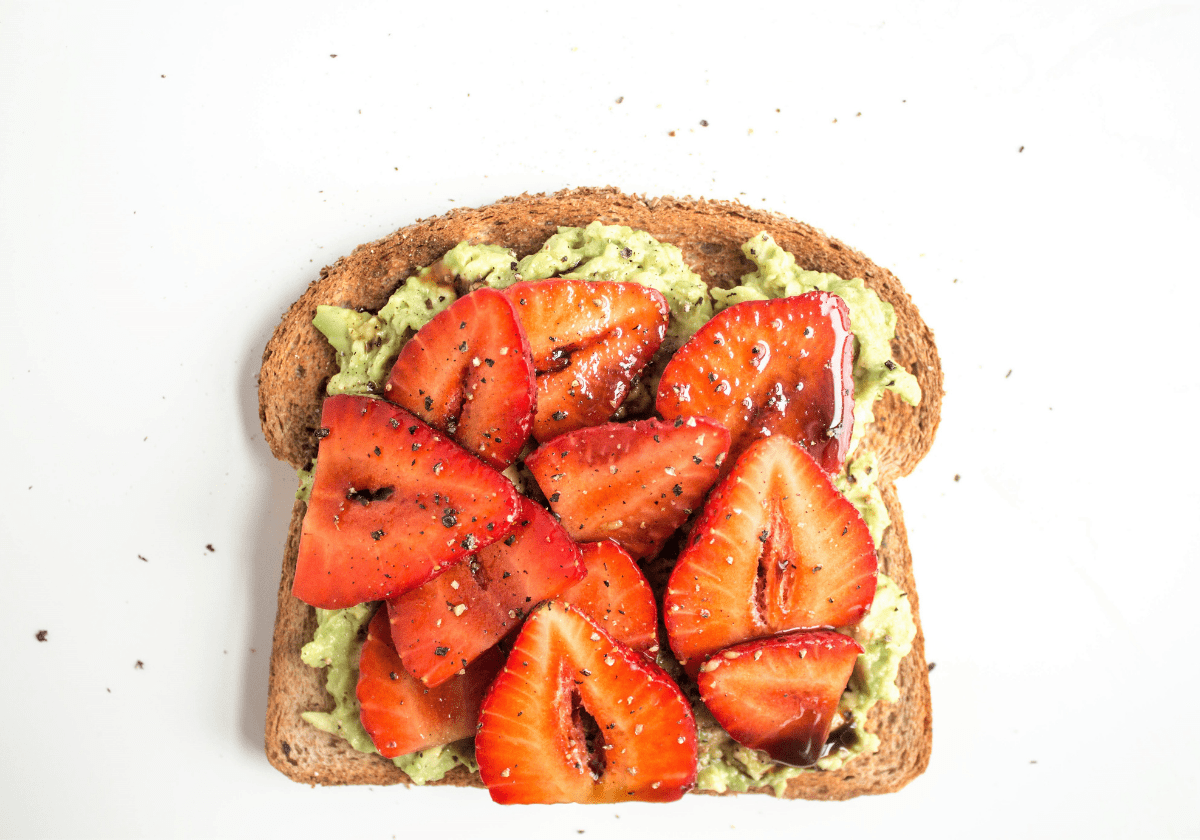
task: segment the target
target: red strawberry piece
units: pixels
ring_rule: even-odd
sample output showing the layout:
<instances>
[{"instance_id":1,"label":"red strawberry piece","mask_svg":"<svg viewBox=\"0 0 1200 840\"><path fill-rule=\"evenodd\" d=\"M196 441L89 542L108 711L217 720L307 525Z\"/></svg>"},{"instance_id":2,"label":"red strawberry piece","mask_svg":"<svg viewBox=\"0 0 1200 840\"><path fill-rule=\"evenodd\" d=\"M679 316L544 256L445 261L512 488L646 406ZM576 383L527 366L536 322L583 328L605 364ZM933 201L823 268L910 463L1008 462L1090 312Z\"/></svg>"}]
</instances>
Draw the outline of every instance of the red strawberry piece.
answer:
<instances>
[{"instance_id":1,"label":"red strawberry piece","mask_svg":"<svg viewBox=\"0 0 1200 840\"><path fill-rule=\"evenodd\" d=\"M581 560L586 569L586 577L562 591L560 599L580 609L608 631L613 637L635 649L653 656L658 650L656 601L648 581L635 561L615 541L606 541L580 545Z\"/></svg>"},{"instance_id":2,"label":"red strawberry piece","mask_svg":"<svg viewBox=\"0 0 1200 840\"><path fill-rule=\"evenodd\" d=\"M521 496L521 509L508 535L420 587L388 602L393 639L407 670L427 685L438 686L521 625L522 620L539 602L552 597L582 578L586 571L579 561L579 549L561 525L541 506Z\"/></svg>"},{"instance_id":3,"label":"red strawberry piece","mask_svg":"<svg viewBox=\"0 0 1200 840\"><path fill-rule=\"evenodd\" d=\"M877 565L875 548L860 513L833 486L827 476L801 446L784 437L771 437L754 442L711 494L671 575L664 598L664 617L671 648L693 674L706 654L746 640L796 629L854 624L867 612L875 596Z\"/></svg>"},{"instance_id":4,"label":"red strawberry piece","mask_svg":"<svg viewBox=\"0 0 1200 840\"><path fill-rule=\"evenodd\" d=\"M293 594L314 607L335 609L397 595L425 582L454 562L506 535L519 511L519 496L510 481L407 412L380 399L335 395L324 402L318 457L310 499L302 527Z\"/></svg>"},{"instance_id":5,"label":"red strawberry piece","mask_svg":"<svg viewBox=\"0 0 1200 840\"><path fill-rule=\"evenodd\" d=\"M831 631L805 631L744 643L714 654L702 667L697 681L702 699L719 724L740 744L766 752L774 761L800 767L813 765L821 756L840 700L862 648L850 637Z\"/></svg>"},{"instance_id":6,"label":"red strawberry piece","mask_svg":"<svg viewBox=\"0 0 1200 840\"><path fill-rule=\"evenodd\" d=\"M812 292L787 298L743 303L730 307L711 319L671 358L660 381L655 408L667 420L682 415L705 415L727 426L732 437L729 459L734 461L751 441L761 436L784 435L802 444L827 473L839 470L844 463L853 425L852 337L847 306L838 296L822 292Z\"/></svg>"},{"instance_id":7,"label":"red strawberry piece","mask_svg":"<svg viewBox=\"0 0 1200 840\"><path fill-rule=\"evenodd\" d=\"M481 776L496 803L611 803L635 800L676 801L694 784L697 770L697 738L692 709L678 687L662 669L611 636L580 610L553 600L534 611L522 629L505 666L484 699L475 752Z\"/></svg>"},{"instance_id":8,"label":"red strawberry piece","mask_svg":"<svg viewBox=\"0 0 1200 840\"><path fill-rule=\"evenodd\" d=\"M718 477L719 465L729 446L729 433L719 424L705 418L691 417L670 422L654 420L596 426L562 435L544 444L525 461L561 522L576 541L615 540L637 560L655 555L669 537L701 503L705 494Z\"/></svg>"},{"instance_id":9,"label":"red strawberry piece","mask_svg":"<svg viewBox=\"0 0 1200 840\"><path fill-rule=\"evenodd\" d=\"M533 363L525 333L510 302L502 293L483 287L459 299L427 323L403 346L384 388L386 397L457 440L463 447L500 471L515 461L531 431L536 394Z\"/></svg>"},{"instance_id":10,"label":"red strawberry piece","mask_svg":"<svg viewBox=\"0 0 1200 840\"><path fill-rule=\"evenodd\" d=\"M503 664L503 657L497 649L474 661L464 672L434 689L426 687L405 671L392 644L386 610L380 608L371 621L360 656L357 695L361 709L361 721L379 752L388 759L474 736L481 703L488 686Z\"/></svg>"},{"instance_id":11,"label":"red strawberry piece","mask_svg":"<svg viewBox=\"0 0 1200 840\"><path fill-rule=\"evenodd\" d=\"M519 283L505 290L527 332L537 374L537 406L532 435L542 443L560 434L608 421L628 394L632 381L655 353L664 338L670 310L661 293L638 284L559 279L533 283Z\"/></svg>"}]
</instances>

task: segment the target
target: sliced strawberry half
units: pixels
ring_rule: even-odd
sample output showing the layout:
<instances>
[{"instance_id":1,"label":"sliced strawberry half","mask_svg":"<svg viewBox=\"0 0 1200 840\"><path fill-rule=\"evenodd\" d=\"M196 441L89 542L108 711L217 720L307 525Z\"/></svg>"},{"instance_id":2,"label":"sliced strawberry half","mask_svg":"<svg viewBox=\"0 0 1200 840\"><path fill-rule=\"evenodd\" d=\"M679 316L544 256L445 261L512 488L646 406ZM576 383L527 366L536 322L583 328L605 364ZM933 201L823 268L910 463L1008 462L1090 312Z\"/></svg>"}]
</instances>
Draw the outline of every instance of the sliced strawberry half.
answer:
<instances>
[{"instance_id":1,"label":"sliced strawberry half","mask_svg":"<svg viewBox=\"0 0 1200 840\"><path fill-rule=\"evenodd\" d=\"M361 721L381 755L392 758L471 737L475 734L478 713L487 688L503 664L504 658L497 649L475 660L464 672L434 689L426 687L405 671L392 644L386 610L380 608L371 621L360 657L357 690Z\"/></svg>"},{"instance_id":2,"label":"sliced strawberry half","mask_svg":"<svg viewBox=\"0 0 1200 840\"><path fill-rule=\"evenodd\" d=\"M796 629L852 625L864 615L875 597L877 558L867 526L854 506L839 493L810 455L794 442L784 437L772 437L753 442L711 495L671 575L664 598L664 616L671 648L693 674L705 655L745 640Z\"/></svg>"},{"instance_id":3,"label":"sliced strawberry half","mask_svg":"<svg viewBox=\"0 0 1200 840\"><path fill-rule=\"evenodd\" d=\"M314 606L331 610L396 595L424 583L448 565L506 535L519 511L519 496L510 481L406 411L377 398L334 395L324 401L318 456L310 499L302 526L293 595Z\"/></svg>"},{"instance_id":4,"label":"sliced strawberry half","mask_svg":"<svg viewBox=\"0 0 1200 840\"><path fill-rule=\"evenodd\" d=\"M515 460L531 432L536 395L533 361L523 327L507 297L491 288L482 288L459 299L427 323L403 346L383 391L386 397L450 436L494 468L503 470Z\"/></svg>"},{"instance_id":5,"label":"sliced strawberry half","mask_svg":"<svg viewBox=\"0 0 1200 840\"><path fill-rule=\"evenodd\" d=\"M580 545L580 558L586 570L586 577L562 591L560 599L580 609L608 631L613 637L635 649L653 656L658 650L656 600L647 579L631 556L612 540Z\"/></svg>"},{"instance_id":6,"label":"sliced strawberry half","mask_svg":"<svg viewBox=\"0 0 1200 840\"><path fill-rule=\"evenodd\" d=\"M696 510L717 478L720 463L729 445L729 432L718 423L705 418L691 417L670 422L651 420L622 424L611 423L578 430L546 442L525 461L561 522L576 541L615 540L637 560L656 554L670 535Z\"/></svg>"},{"instance_id":7,"label":"sliced strawberry half","mask_svg":"<svg viewBox=\"0 0 1200 840\"><path fill-rule=\"evenodd\" d=\"M393 640L406 669L428 686L438 686L519 627L525 616L540 602L554 596L583 577L585 570L579 559L580 551L562 526L542 507L522 496L520 511L508 535L427 583L388 602Z\"/></svg>"},{"instance_id":8,"label":"sliced strawberry half","mask_svg":"<svg viewBox=\"0 0 1200 840\"><path fill-rule=\"evenodd\" d=\"M505 665L483 701L475 753L483 780L497 803L603 803L677 800L694 784L697 770L697 740L692 708L678 687L662 669L614 638L579 610L554 600L536 609L526 622Z\"/></svg>"},{"instance_id":9,"label":"sliced strawberry half","mask_svg":"<svg viewBox=\"0 0 1200 840\"><path fill-rule=\"evenodd\" d=\"M666 419L684 415L705 415L727 426L732 437L729 459L734 461L750 442L761 436L784 435L802 444L826 472L835 473L844 463L853 425L852 339L848 310L842 298L823 292L812 292L787 298L747 302L732 306L712 318L671 358L660 381L655 408Z\"/></svg>"},{"instance_id":10,"label":"sliced strawberry half","mask_svg":"<svg viewBox=\"0 0 1200 840\"><path fill-rule=\"evenodd\" d=\"M813 765L821 756L840 700L862 648L850 637L831 631L804 631L741 644L715 654L703 666L697 680L702 700L720 725L740 744L766 752L774 761L800 767Z\"/></svg>"},{"instance_id":11,"label":"sliced strawberry half","mask_svg":"<svg viewBox=\"0 0 1200 840\"><path fill-rule=\"evenodd\" d=\"M627 396L633 380L657 350L664 338L670 311L663 294L638 284L559 279L532 283L518 283L505 290L527 332L537 374L537 404L532 435L541 443L559 434L608 421Z\"/></svg>"}]
</instances>

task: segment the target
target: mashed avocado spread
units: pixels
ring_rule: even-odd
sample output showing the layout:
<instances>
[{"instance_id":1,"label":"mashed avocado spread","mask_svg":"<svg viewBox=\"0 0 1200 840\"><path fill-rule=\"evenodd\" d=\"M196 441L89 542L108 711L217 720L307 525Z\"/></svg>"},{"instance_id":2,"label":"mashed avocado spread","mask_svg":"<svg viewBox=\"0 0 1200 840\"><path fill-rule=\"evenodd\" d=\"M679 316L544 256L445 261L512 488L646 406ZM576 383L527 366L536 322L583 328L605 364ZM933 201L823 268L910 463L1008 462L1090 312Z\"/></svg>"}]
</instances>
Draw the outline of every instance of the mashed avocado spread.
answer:
<instances>
[{"instance_id":1,"label":"mashed avocado spread","mask_svg":"<svg viewBox=\"0 0 1200 840\"><path fill-rule=\"evenodd\" d=\"M519 281L561 277L599 281L636 282L662 292L671 309L671 320L664 346L669 355L717 312L742 301L785 297L818 289L842 296L849 308L856 349L853 454L873 414L873 403L889 389L911 405L920 401L920 390L914 377L892 361L890 346L896 326L893 308L860 280L804 270L765 232L743 245L744 254L756 268L731 289L710 289L684 262L680 250L641 231L594 222L584 228L562 227L535 253L518 260L512 251L498 246L460 244L445 255L442 262L457 278L502 289ZM328 394L378 395L393 360L408 337L455 300L455 291L431 281L427 267L405 281L376 315L333 306L319 306L313 322L336 350L340 371L330 379ZM854 729L850 738L841 738L817 764L820 769L833 770L860 753L878 750L879 738L863 728L873 705L898 699L895 682L899 664L910 649L916 631L907 597L891 579L880 573L873 607L855 628L839 628L863 646L833 728ZM317 728L341 736L360 752L377 752L360 722L355 691L359 650L374 605L365 604L342 610L317 610L318 628L313 640L302 649L302 660L312 667L328 667L327 689L336 704L331 712L305 712L304 719ZM698 789L721 792L767 786L780 796L790 779L807 770L772 763L765 755L735 743L699 702L695 708L699 737ZM873 452L857 452L834 482L862 515L877 545L890 521L877 485L878 461ZM439 779L457 765L477 770L470 740L393 759L418 784ZM312 477L311 470L300 470L298 498L307 499Z\"/></svg>"},{"instance_id":2,"label":"mashed avocado spread","mask_svg":"<svg viewBox=\"0 0 1200 840\"><path fill-rule=\"evenodd\" d=\"M456 297L454 290L426 279L430 269L425 268L405 281L392 295L386 305L375 315L335 306L319 305L313 323L336 350L340 371L330 379L326 390L329 395L346 394L377 395L394 359L408 337L454 301Z\"/></svg>"},{"instance_id":3,"label":"mashed avocado spread","mask_svg":"<svg viewBox=\"0 0 1200 840\"><path fill-rule=\"evenodd\" d=\"M481 281L499 290L520 281L534 281L557 277L595 281L633 282L655 289L664 295L670 308L671 318L663 348L668 355L681 345L715 313L705 282L687 266L679 247L658 241L647 233L622 226L607 226L594 222L584 228L562 227L536 252L518 261L513 252L496 246L459 244L442 259L455 275L473 283Z\"/></svg>"}]
</instances>

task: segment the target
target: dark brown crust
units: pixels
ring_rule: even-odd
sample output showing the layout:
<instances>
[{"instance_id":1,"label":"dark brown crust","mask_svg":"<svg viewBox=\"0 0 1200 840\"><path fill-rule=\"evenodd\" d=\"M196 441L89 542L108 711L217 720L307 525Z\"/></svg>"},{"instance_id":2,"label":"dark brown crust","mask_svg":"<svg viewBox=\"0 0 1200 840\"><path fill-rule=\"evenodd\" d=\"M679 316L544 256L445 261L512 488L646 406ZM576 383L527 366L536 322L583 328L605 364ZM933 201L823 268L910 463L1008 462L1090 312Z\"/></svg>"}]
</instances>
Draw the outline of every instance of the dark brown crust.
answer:
<instances>
[{"instance_id":1,"label":"dark brown crust","mask_svg":"<svg viewBox=\"0 0 1200 840\"><path fill-rule=\"evenodd\" d=\"M900 701L875 707L868 727L884 740L878 754L856 758L841 771L806 774L790 783L786 796L814 799L842 799L897 790L926 768L932 747L930 696L912 565L900 506L891 481L910 472L931 446L940 416L943 377L932 334L896 277L858 253L806 224L731 202L665 198L645 199L606 188L512 197L483 208L455 210L444 216L417 222L379 241L362 246L325 270L283 317L265 351L260 379L260 420L274 455L298 468L308 464L316 449L315 437L326 380L337 370L333 350L310 323L319 303L377 310L404 279L463 240L504 245L523 255L536 251L558 226L584 225L594 220L639 228L682 249L686 262L712 285L731 286L752 267L741 254L740 245L765 229L806 268L861 278L895 309L898 323L893 358L916 376L923 394L919 407L909 407L889 393L876 407L876 421L863 444L880 456L881 488L893 522L879 547L880 567L908 593L918 629L912 652L902 663L899 676ZM339 738L318 731L301 720L300 711L327 709L323 671L303 665L298 652L316 627L313 610L290 595L304 504L296 503L284 560L271 663L265 750L271 763L291 778L313 784L390 784L408 781L404 773L383 758L356 753ZM464 770L454 770L441 784L478 785Z\"/></svg>"}]
</instances>

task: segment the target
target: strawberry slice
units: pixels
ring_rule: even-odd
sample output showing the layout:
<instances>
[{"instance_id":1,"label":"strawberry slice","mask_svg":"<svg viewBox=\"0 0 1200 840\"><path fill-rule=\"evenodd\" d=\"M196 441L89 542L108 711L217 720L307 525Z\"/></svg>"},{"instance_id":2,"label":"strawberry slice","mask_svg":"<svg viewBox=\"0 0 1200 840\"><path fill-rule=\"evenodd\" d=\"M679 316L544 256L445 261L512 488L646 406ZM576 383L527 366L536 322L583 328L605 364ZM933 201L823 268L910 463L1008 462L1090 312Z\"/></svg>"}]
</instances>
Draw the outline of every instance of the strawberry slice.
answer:
<instances>
[{"instance_id":1,"label":"strawberry slice","mask_svg":"<svg viewBox=\"0 0 1200 840\"><path fill-rule=\"evenodd\" d=\"M547 442L527 458L526 463L563 525L578 542L612 538L636 559L653 556L696 508L718 477L719 465L729 446L729 434L723 426L706 418L695 417L668 422L649 420L623 424L614 423L577 430Z\"/></svg>"},{"instance_id":2,"label":"strawberry slice","mask_svg":"<svg viewBox=\"0 0 1200 840\"><path fill-rule=\"evenodd\" d=\"M503 657L497 649L475 660L462 674L434 689L427 688L405 671L392 644L386 610L380 608L372 618L360 657L357 690L361 721L381 755L392 758L474 736L481 702L488 686L503 665Z\"/></svg>"},{"instance_id":3,"label":"strawberry slice","mask_svg":"<svg viewBox=\"0 0 1200 840\"><path fill-rule=\"evenodd\" d=\"M864 615L875 597L877 566L875 550L868 529L857 510L834 488L826 474L799 445L784 437L771 437L753 442L711 495L671 575L664 598L664 617L671 648L693 674L704 655L746 640L795 629L852 625Z\"/></svg>"},{"instance_id":4,"label":"strawberry slice","mask_svg":"<svg viewBox=\"0 0 1200 840\"><path fill-rule=\"evenodd\" d=\"M607 630L613 637L635 649L653 656L658 650L656 600L647 579L633 558L612 540L580 545L580 558L586 570L586 577L562 591L560 598L578 608Z\"/></svg>"},{"instance_id":5,"label":"strawberry slice","mask_svg":"<svg viewBox=\"0 0 1200 840\"><path fill-rule=\"evenodd\" d=\"M505 536L519 511L519 496L508 480L406 411L379 399L338 395L325 400L313 486L302 528L292 594L315 607L335 609L396 595L424 583L453 562Z\"/></svg>"},{"instance_id":6,"label":"strawberry slice","mask_svg":"<svg viewBox=\"0 0 1200 840\"><path fill-rule=\"evenodd\" d=\"M697 770L697 735L691 707L678 687L663 670L615 639L578 609L553 600L534 611L522 629L505 666L484 699L475 749L480 773L494 801L501 803L604 803L677 800L694 784Z\"/></svg>"},{"instance_id":7,"label":"strawberry slice","mask_svg":"<svg viewBox=\"0 0 1200 840\"><path fill-rule=\"evenodd\" d=\"M713 655L702 667L697 681L702 699L719 724L737 741L746 746L764 751L775 761L797 767L810 766L821 757L841 697L862 649L852 638L832 631L804 631L741 644Z\"/></svg>"},{"instance_id":8,"label":"strawberry slice","mask_svg":"<svg viewBox=\"0 0 1200 840\"><path fill-rule=\"evenodd\" d=\"M829 474L838 471L844 463L853 425L852 337L847 306L838 296L822 292L812 292L787 298L747 302L732 306L712 318L671 358L660 381L655 409L666 419L687 415L705 415L725 425L732 435L729 461L735 460L751 441L761 436L782 435L801 443Z\"/></svg>"},{"instance_id":9,"label":"strawberry slice","mask_svg":"<svg viewBox=\"0 0 1200 840\"><path fill-rule=\"evenodd\" d=\"M428 686L440 685L519 626L526 615L539 602L552 597L582 578L586 571L579 561L579 549L564 529L544 508L522 496L519 515L508 535L420 587L388 602L393 639L406 669Z\"/></svg>"},{"instance_id":10,"label":"strawberry slice","mask_svg":"<svg viewBox=\"0 0 1200 840\"><path fill-rule=\"evenodd\" d=\"M403 346L383 391L386 397L457 440L463 447L501 471L515 461L531 431L536 395L533 362L524 331L508 298L491 288L482 288L459 299L428 322Z\"/></svg>"},{"instance_id":11,"label":"strawberry slice","mask_svg":"<svg viewBox=\"0 0 1200 840\"><path fill-rule=\"evenodd\" d=\"M637 284L558 279L532 283L519 283L504 290L526 330L537 374L537 404L532 435L541 443L565 432L606 422L623 402L634 379L658 349L664 337L669 317L669 306L660 292Z\"/></svg>"}]
</instances>

